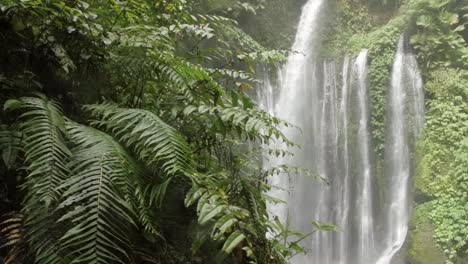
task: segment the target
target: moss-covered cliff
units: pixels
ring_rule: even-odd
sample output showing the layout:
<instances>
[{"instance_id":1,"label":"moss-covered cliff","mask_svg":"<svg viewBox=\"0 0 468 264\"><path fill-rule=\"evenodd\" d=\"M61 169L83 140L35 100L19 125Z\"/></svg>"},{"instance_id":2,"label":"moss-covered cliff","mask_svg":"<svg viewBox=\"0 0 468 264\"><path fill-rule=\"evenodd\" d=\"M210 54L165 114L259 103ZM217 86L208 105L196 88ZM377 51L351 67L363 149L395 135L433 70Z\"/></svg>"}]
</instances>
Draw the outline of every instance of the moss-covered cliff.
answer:
<instances>
[{"instance_id":1,"label":"moss-covered cliff","mask_svg":"<svg viewBox=\"0 0 468 264\"><path fill-rule=\"evenodd\" d=\"M434 230L433 225L428 217L427 217L431 209L430 203L426 203L417 206L414 210L412 220L409 227L410 233L408 239L409 248L407 254L407 260L409 264L438 264L445 263L446 259L440 247L436 243L434 236Z\"/></svg>"}]
</instances>

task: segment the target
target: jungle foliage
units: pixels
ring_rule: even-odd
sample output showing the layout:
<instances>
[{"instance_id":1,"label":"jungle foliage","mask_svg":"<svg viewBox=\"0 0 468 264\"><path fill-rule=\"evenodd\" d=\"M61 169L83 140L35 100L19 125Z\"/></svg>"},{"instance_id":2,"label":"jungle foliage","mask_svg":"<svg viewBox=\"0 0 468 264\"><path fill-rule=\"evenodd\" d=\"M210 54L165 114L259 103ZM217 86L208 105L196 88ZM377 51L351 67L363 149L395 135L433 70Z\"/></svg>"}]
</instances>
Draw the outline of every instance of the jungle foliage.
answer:
<instances>
[{"instance_id":1,"label":"jungle foliage","mask_svg":"<svg viewBox=\"0 0 468 264\"><path fill-rule=\"evenodd\" d=\"M271 186L265 183L266 177L285 168L262 169L257 159L263 154L288 155L284 150L264 148L262 143L281 141L294 146L278 129L287 124L258 109L250 94L258 82L254 66L258 63L279 64L288 53L264 47L289 48L302 1L262 0L241 1L231 0L146 0L112 1L60 0L1 0L0 5L0 128L0 245L0 262L11 263L285 263L288 258L304 250L293 240L284 239L289 235L300 241L304 235L290 231L278 221L268 219L266 202L282 202L264 194ZM333 0L335 14L327 21L322 52L327 57L338 58L365 48L369 49L370 71L371 122L376 154L384 152L386 95L396 43L403 32L409 39L417 55L424 77L426 96L426 127L419 143L417 176L415 182L416 200L420 208L414 230L423 227L430 232L450 263L465 263L468 258L468 58L468 7L465 0ZM317 223L314 230L331 228Z\"/></svg>"},{"instance_id":2,"label":"jungle foliage","mask_svg":"<svg viewBox=\"0 0 468 264\"><path fill-rule=\"evenodd\" d=\"M255 63L278 63L285 59L286 52L266 49L241 29L234 18L251 13L262 7L263 1L240 2L231 0L226 6L216 6L213 1L192 2L183 0L130 1L4 0L0 4L0 103L4 106L0 116L0 141L2 160L0 167L0 245L0 262L10 263L285 263L289 257L304 250L293 240L284 239L290 234L301 239L302 234L289 232L279 221L270 220L266 210L267 201L280 202L263 194L272 187L265 182L266 177L277 170L264 171L257 159L264 154L286 155L286 151L259 147L275 141L294 146L278 129L288 124L259 110L249 94L258 81L255 77ZM204 4L216 7L208 12ZM316 223L315 229L328 229Z\"/></svg>"}]
</instances>

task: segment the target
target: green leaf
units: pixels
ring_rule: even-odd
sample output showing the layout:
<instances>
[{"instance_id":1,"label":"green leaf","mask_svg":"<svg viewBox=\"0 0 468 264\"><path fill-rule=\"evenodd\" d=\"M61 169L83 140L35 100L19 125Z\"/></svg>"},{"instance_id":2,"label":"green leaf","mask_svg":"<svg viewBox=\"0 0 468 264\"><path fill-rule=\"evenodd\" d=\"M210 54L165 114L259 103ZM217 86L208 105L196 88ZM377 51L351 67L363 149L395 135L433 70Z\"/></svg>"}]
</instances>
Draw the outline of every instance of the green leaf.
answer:
<instances>
[{"instance_id":1,"label":"green leaf","mask_svg":"<svg viewBox=\"0 0 468 264\"><path fill-rule=\"evenodd\" d=\"M324 224L316 221L312 221L311 225L317 229L317 230L326 231L337 231L340 229L336 226L331 224Z\"/></svg>"},{"instance_id":2,"label":"green leaf","mask_svg":"<svg viewBox=\"0 0 468 264\"><path fill-rule=\"evenodd\" d=\"M200 219L199 218L199 223L203 225L213 218L217 216L217 215L221 213L225 210L227 206L225 205L219 205L213 209L208 213L205 215ZM200 216L202 216L201 213Z\"/></svg>"},{"instance_id":3,"label":"green leaf","mask_svg":"<svg viewBox=\"0 0 468 264\"><path fill-rule=\"evenodd\" d=\"M234 224L238 222L238 220L231 214L223 216L220 220L219 219L216 223L217 232L214 234L213 239L216 240L217 240L227 232Z\"/></svg>"},{"instance_id":4,"label":"green leaf","mask_svg":"<svg viewBox=\"0 0 468 264\"><path fill-rule=\"evenodd\" d=\"M456 32L460 32L465 30L465 25L461 25L457 26L454 30Z\"/></svg>"},{"instance_id":5,"label":"green leaf","mask_svg":"<svg viewBox=\"0 0 468 264\"><path fill-rule=\"evenodd\" d=\"M12 167L16 159L18 152L10 143L8 146L3 149L2 154L2 158L4 162L6 167L9 169Z\"/></svg>"},{"instance_id":6,"label":"green leaf","mask_svg":"<svg viewBox=\"0 0 468 264\"><path fill-rule=\"evenodd\" d=\"M189 193L188 193L184 202L186 207L190 207L192 205L204 194L206 190L203 188L197 188L194 186Z\"/></svg>"},{"instance_id":7,"label":"green leaf","mask_svg":"<svg viewBox=\"0 0 468 264\"><path fill-rule=\"evenodd\" d=\"M18 109L22 106L22 102L20 100L12 99L8 99L4 104L4 111L10 110L14 110Z\"/></svg>"},{"instance_id":8,"label":"green leaf","mask_svg":"<svg viewBox=\"0 0 468 264\"><path fill-rule=\"evenodd\" d=\"M231 234L225 242L223 246L223 251L224 251L228 254L230 254L233 250L235 248L245 239L245 235L243 234L238 230L237 230Z\"/></svg>"},{"instance_id":9,"label":"green leaf","mask_svg":"<svg viewBox=\"0 0 468 264\"><path fill-rule=\"evenodd\" d=\"M419 27L420 26L427 28L431 26L432 21L431 17L423 15L419 17L418 18L416 23Z\"/></svg>"}]
</instances>

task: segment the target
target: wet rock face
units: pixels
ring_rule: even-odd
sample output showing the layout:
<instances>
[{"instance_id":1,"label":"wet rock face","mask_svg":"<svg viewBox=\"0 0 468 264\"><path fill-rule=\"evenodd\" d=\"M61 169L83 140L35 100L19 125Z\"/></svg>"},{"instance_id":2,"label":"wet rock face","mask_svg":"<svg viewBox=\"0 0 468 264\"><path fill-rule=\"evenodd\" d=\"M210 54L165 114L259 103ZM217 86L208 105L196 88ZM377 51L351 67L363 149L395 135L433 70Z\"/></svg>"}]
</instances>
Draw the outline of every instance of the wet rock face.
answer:
<instances>
[{"instance_id":1,"label":"wet rock face","mask_svg":"<svg viewBox=\"0 0 468 264\"><path fill-rule=\"evenodd\" d=\"M433 227L427 214L430 210L430 204L426 203L418 206L414 211L410 226L409 241L409 248L406 259L408 264L445 264L446 259L441 248L437 246L433 237Z\"/></svg>"}]
</instances>

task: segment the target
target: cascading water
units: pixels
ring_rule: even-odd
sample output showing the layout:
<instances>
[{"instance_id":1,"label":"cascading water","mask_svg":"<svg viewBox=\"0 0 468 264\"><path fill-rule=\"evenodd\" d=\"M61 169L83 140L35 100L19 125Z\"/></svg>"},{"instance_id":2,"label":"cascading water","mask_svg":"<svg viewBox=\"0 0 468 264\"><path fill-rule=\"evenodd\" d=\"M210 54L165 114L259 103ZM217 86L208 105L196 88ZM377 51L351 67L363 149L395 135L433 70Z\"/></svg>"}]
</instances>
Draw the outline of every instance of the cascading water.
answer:
<instances>
[{"instance_id":1,"label":"cascading water","mask_svg":"<svg viewBox=\"0 0 468 264\"><path fill-rule=\"evenodd\" d=\"M350 61L349 57L345 57L343 64L342 75L342 80L339 116L339 127L341 134L341 141L337 142L342 146L340 158L341 169L339 172L342 176L336 194L337 198L336 205L336 217L338 221L336 224L344 230L349 230L349 217L350 195L350 170L348 138L348 117L349 95L349 79ZM348 258L347 254L348 252L347 245L348 237L348 232L340 232L336 234L337 247L336 263L343 264Z\"/></svg>"},{"instance_id":2,"label":"cascading water","mask_svg":"<svg viewBox=\"0 0 468 264\"><path fill-rule=\"evenodd\" d=\"M410 159L412 144L423 123L422 83L414 56L404 50L404 40L400 41L393 72L388 102L388 139L385 156L387 166L385 177L389 179L388 190L383 190L388 208L379 209L374 161L375 154L371 139L368 87L367 51L363 50L356 58L347 57L342 61L320 61L317 49L319 41L320 17L326 7L326 0L309 0L303 8L293 48L297 53L291 54L285 66L279 72L278 89L274 89L268 79L259 99L259 105L270 113L300 127L303 131L288 127L283 128L283 134L303 147L290 150L295 156L273 157L264 160L266 167L276 167L286 164L312 170L328 180L326 185L303 175L280 174L269 179L273 187L269 194L287 202L286 204L269 204L269 212L285 223L289 229L307 232L313 229L312 220L339 225L341 232L319 232L301 242L303 246L310 250L310 254L296 256L290 262L296 264L388 264L405 240L409 213ZM408 122L408 113L411 113L411 127ZM272 148L286 148L281 145ZM378 221L376 216L386 221ZM413 134L407 133L413 128ZM408 105L403 110L401 105Z\"/></svg>"},{"instance_id":3,"label":"cascading water","mask_svg":"<svg viewBox=\"0 0 468 264\"><path fill-rule=\"evenodd\" d=\"M367 77L367 50L363 50L358 56L355 63L355 70L357 75L358 91L357 90L358 97L359 115L358 132L359 152L360 156L359 179L360 183L357 202L359 215L358 224L359 233L357 237L359 246L358 253L358 259L363 263L369 263L371 260L371 256L374 246L374 228L372 208L372 186L370 142L368 100L367 96L368 92Z\"/></svg>"},{"instance_id":4,"label":"cascading water","mask_svg":"<svg viewBox=\"0 0 468 264\"><path fill-rule=\"evenodd\" d=\"M376 263L379 264L386 264L391 263L393 257L401 248L406 238L410 213L410 191L412 160L411 156L415 139L419 134L424 122L424 98L422 81L415 56L409 52L408 48L405 44L404 37L400 37L392 71L391 84L388 99L388 131L385 156L386 166L386 173L389 180L387 218L386 222L385 249L381 257Z\"/></svg>"},{"instance_id":5,"label":"cascading water","mask_svg":"<svg viewBox=\"0 0 468 264\"><path fill-rule=\"evenodd\" d=\"M315 42L319 27L319 15L324 7L325 0L310 0L303 8L303 10L298 27L298 32L292 49L297 52L289 56L286 65L279 75L283 77L280 83L281 89L273 109L267 107L267 111L283 119L295 124L303 124L308 120L310 115L304 113L304 109L307 109L307 102L301 99L311 97L306 95L310 90L310 81L306 80L305 76L309 76L308 72L313 65L310 63L315 54L311 48ZM278 217L285 222L287 219L288 211L296 211L300 214L300 204L305 202L299 197L289 197L288 190L291 186L295 186L295 193L301 193L307 189L300 190L302 177L293 177L294 183L289 183L289 179L286 174L282 177L274 177L271 182L274 187L270 195L286 201L290 204L295 200L299 203L297 207L278 205L270 207L272 214ZM268 162L271 166L276 166L284 164L303 165L298 158L303 156L302 151L296 150L296 157L292 159L288 156L284 157L271 158ZM301 137L297 129L285 128L283 132L290 139L302 145L306 143ZM311 218L312 214L301 218L296 218L297 223L290 223L293 225L299 224L302 219ZM309 113L313 113L317 109L313 108ZM267 96L263 98L270 98L273 96Z\"/></svg>"}]
</instances>

